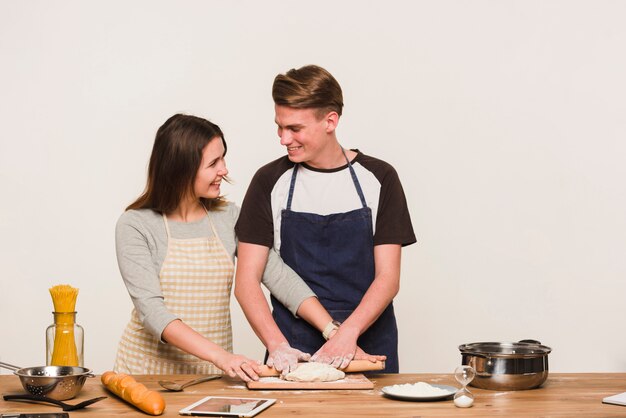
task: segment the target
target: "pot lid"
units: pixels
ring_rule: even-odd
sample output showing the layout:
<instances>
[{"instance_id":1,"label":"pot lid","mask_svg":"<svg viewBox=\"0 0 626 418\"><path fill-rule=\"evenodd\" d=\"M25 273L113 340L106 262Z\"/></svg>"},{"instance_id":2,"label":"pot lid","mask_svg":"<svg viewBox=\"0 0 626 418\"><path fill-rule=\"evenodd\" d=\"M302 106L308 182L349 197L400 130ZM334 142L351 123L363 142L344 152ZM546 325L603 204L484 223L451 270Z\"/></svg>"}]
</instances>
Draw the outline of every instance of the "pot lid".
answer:
<instances>
[{"instance_id":1,"label":"pot lid","mask_svg":"<svg viewBox=\"0 0 626 418\"><path fill-rule=\"evenodd\" d=\"M541 344L540 342L532 340L523 340L519 342L480 342L460 345L459 349L461 353L508 357L521 357L543 355L548 354L553 350L549 347Z\"/></svg>"}]
</instances>

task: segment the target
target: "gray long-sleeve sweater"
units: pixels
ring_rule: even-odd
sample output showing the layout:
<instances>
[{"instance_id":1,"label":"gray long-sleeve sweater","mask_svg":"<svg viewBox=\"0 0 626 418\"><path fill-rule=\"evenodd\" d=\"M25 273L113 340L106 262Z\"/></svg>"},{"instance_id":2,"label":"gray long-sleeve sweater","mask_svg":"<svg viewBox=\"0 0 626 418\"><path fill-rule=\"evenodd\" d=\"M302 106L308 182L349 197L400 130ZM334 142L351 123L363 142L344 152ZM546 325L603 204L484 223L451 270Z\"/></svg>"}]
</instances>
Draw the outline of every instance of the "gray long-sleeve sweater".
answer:
<instances>
[{"instance_id":1,"label":"gray long-sleeve sweater","mask_svg":"<svg viewBox=\"0 0 626 418\"><path fill-rule=\"evenodd\" d=\"M116 253L121 274L141 322L150 333L160 340L164 327L177 318L166 308L160 286L159 273L167 252L167 235L162 215L150 209L128 210L120 216L116 226ZM281 302L295 315L298 308L305 299L315 295L302 279L289 267L284 262L274 250L270 249L268 261L263 278L263 283L277 299ZM240 209L231 202L220 210L211 211L210 215L216 231L226 250L234 261L237 243L234 228ZM182 222L168 221L170 232L173 238L195 238L213 236L208 217L204 217L196 222Z\"/></svg>"}]
</instances>

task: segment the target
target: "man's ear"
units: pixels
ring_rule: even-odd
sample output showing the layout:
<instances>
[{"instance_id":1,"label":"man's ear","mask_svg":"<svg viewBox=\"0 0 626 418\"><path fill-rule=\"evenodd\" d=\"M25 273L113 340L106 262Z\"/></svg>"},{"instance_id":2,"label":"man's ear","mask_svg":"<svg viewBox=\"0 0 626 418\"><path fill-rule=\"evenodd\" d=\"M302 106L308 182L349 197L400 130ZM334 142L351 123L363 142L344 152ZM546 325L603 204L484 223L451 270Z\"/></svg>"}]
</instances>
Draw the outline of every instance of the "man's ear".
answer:
<instances>
[{"instance_id":1,"label":"man's ear","mask_svg":"<svg viewBox=\"0 0 626 418\"><path fill-rule=\"evenodd\" d=\"M326 132L330 134L330 133L334 132L337 127L339 120L339 116L337 112L333 111L332 111L325 115L326 127Z\"/></svg>"}]
</instances>

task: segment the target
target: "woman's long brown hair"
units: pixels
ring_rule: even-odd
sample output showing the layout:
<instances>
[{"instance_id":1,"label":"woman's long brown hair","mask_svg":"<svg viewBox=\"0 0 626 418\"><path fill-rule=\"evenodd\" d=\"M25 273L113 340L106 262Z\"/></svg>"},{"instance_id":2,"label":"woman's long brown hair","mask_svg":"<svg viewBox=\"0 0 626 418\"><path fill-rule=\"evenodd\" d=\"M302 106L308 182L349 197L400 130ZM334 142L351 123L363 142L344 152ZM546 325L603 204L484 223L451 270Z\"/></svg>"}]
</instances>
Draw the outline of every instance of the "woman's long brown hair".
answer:
<instances>
[{"instance_id":1,"label":"woman's long brown hair","mask_svg":"<svg viewBox=\"0 0 626 418\"><path fill-rule=\"evenodd\" d=\"M224 147L224 156L227 148L223 133L219 127L205 119L190 115L176 114L170 118L158 129L149 162L147 184L144 191L126 210L147 208L162 213L168 214L174 211L182 200L188 193L192 192L197 172L202 160L202 153L205 146L211 141L217 138L222 140ZM199 198L208 210L213 210L225 204L225 199L221 196L214 199Z\"/></svg>"}]
</instances>

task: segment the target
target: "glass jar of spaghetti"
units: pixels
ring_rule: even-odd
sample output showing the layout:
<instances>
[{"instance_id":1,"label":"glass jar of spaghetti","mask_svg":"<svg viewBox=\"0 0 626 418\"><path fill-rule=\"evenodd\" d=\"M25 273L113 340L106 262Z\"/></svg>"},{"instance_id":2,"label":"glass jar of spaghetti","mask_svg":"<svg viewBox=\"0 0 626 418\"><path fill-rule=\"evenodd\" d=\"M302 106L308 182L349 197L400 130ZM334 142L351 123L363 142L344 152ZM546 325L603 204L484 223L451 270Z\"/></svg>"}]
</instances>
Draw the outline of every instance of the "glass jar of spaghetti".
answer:
<instances>
[{"instance_id":1,"label":"glass jar of spaghetti","mask_svg":"<svg viewBox=\"0 0 626 418\"><path fill-rule=\"evenodd\" d=\"M76 323L76 312L53 312L55 322L46 328L46 365L63 366L75 366L84 367L84 358L83 354L84 340L84 330L82 326Z\"/></svg>"}]
</instances>

